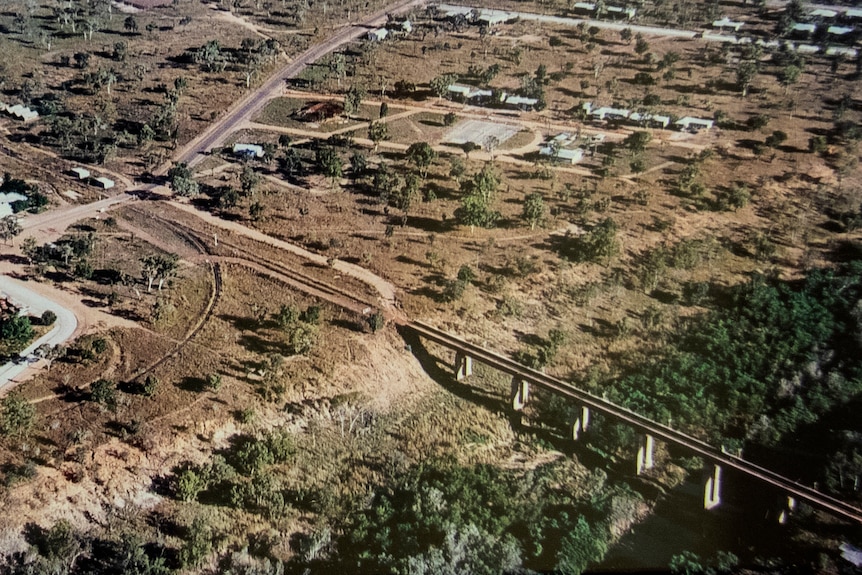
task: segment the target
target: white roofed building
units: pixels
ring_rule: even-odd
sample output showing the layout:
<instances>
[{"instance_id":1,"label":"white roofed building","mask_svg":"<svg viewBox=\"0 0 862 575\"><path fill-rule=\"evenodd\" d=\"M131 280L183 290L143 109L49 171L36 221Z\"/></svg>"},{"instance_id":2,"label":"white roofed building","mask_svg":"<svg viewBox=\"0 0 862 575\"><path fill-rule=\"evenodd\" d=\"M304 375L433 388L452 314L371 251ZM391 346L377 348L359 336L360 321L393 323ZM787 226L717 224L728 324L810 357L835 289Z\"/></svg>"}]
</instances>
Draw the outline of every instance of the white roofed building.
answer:
<instances>
[{"instance_id":1,"label":"white roofed building","mask_svg":"<svg viewBox=\"0 0 862 575\"><path fill-rule=\"evenodd\" d=\"M678 126L681 130L696 132L703 129L708 130L712 128L714 124L713 120L702 119L687 116L676 121L674 125Z\"/></svg>"},{"instance_id":2,"label":"white roofed building","mask_svg":"<svg viewBox=\"0 0 862 575\"><path fill-rule=\"evenodd\" d=\"M377 28L379 29L372 30L367 33L367 39L371 41L383 41L388 36L389 32L386 28Z\"/></svg>"},{"instance_id":3,"label":"white roofed building","mask_svg":"<svg viewBox=\"0 0 862 575\"><path fill-rule=\"evenodd\" d=\"M669 126L671 118L667 116L655 114L632 112L628 119L632 122L647 126L666 128Z\"/></svg>"},{"instance_id":4,"label":"white roofed building","mask_svg":"<svg viewBox=\"0 0 862 575\"><path fill-rule=\"evenodd\" d=\"M583 159L584 153L582 149L578 148L571 149L565 148L559 148L555 150L552 146L544 146L539 151L540 155L551 157L553 159L561 160L571 164L575 164Z\"/></svg>"},{"instance_id":5,"label":"white roofed building","mask_svg":"<svg viewBox=\"0 0 862 575\"><path fill-rule=\"evenodd\" d=\"M745 24L741 22L735 22L730 19L725 15L722 19L718 20L712 22L712 27L717 28L721 30L727 29L731 29L735 32L739 32L740 28Z\"/></svg>"},{"instance_id":6,"label":"white roofed building","mask_svg":"<svg viewBox=\"0 0 862 575\"><path fill-rule=\"evenodd\" d=\"M115 184L113 180L105 177L95 177L92 181L99 187L103 189L109 189L113 188Z\"/></svg>"},{"instance_id":7,"label":"white roofed building","mask_svg":"<svg viewBox=\"0 0 862 575\"><path fill-rule=\"evenodd\" d=\"M626 109L620 109L609 107L602 107L588 112L593 119L601 121L606 120L619 120L628 118L630 114L630 111Z\"/></svg>"},{"instance_id":8,"label":"white roofed building","mask_svg":"<svg viewBox=\"0 0 862 575\"><path fill-rule=\"evenodd\" d=\"M262 146L255 144L237 143L233 145L232 149L233 155L252 156L259 158L264 156L265 152Z\"/></svg>"}]
</instances>

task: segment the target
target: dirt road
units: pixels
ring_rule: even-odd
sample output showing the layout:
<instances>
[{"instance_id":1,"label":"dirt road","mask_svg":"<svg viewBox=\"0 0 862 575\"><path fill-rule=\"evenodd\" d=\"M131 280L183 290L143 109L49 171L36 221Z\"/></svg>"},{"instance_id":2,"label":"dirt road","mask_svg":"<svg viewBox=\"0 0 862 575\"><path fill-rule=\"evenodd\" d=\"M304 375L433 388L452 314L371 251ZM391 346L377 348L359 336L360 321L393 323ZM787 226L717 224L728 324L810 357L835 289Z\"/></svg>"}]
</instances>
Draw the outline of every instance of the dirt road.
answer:
<instances>
[{"instance_id":1,"label":"dirt road","mask_svg":"<svg viewBox=\"0 0 862 575\"><path fill-rule=\"evenodd\" d=\"M401 0L373 14L360 23L345 27L329 39L310 48L238 103L220 120L188 144L174 156L173 162L184 162L191 166L202 160L207 151L220 144L241 125L255 116L269 100L283 93L286 80L297 76L308 65L342 45L358 38L370 28L385 22L387 14L397 14L424 4L426 0ZM168 165L164 165L157 173L162 174L167 173Z\"/></svg>"}]
</instances>

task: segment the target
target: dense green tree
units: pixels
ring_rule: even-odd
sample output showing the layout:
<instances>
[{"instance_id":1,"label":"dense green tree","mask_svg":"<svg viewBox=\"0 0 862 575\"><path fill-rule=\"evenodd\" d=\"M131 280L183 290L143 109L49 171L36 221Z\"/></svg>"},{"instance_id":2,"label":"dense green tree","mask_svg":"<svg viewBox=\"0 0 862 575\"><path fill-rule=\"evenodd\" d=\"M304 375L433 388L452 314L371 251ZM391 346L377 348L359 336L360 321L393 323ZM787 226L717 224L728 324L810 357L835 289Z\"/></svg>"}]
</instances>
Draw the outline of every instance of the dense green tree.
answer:
<instances>
[{"instance_id":1,"label":"dense green tree","mask_svg":"<svg viewBox=\"0 0 862 575\"><path fill-rule=\"evenodd\" d=\"M645 150L647 145L651 140L651 134L646 131L638 131L628 135L622 143L634 153L641 153Z\"/></svg>"},{"instance_id":2,"label":"dense green tree","mask_svg":"<svg viewBox=\"0 0 862 575\"><path fill-rule=\"evenodd\" d=\"M330 180L332 187L336 186L338 182L341 178L343 173L343 162L337 151L333 147L327 146L320 146L316 152L316 163L321 172Z\"/></svg>"},{"instance_id":3,"label":"dense green tree","mask_svg":"<svg viewBox=\"0 0 862 575\"><path fill-rule=\"evenodd\" d=\"M246 196L253 196L257 187L261 181L261 176L256 172L252 166L248 165L244 165L239 178L242 194Z\"/></svg>"},{"instance_id":4,"label":"dense green tree","mask_svg":"<svg viewBox=\"0 0 862 575\"><path fill-rule=\"evenodd\" d=\"M463 182L461 188L463 194L460 207L456 211L455 215L461 224L468 225L472 228L477 226L484 227L493 227L501 215L493 209L494 198L499 184L499 178L494 172L490 164L486 165L470 179Z\"/></svg>"},{"instance_id":5,"label":"dense green tree","mask_svg":"<svg viewBox=\"0 0 862 575\"><path fill-rule=\"evenodd\" d=\"M350 87L345 95L344 102L344 114L349 117L359 112L361 103L365 96L365 90L361 87L357 85L354 85Z\"/></svg>"},{"instance_id":6,"label":"dense green tree","mask_svg":"<svg viewBox=\"0 0 862 575\"><path fill-rule=\"evenodd\" d=\"M14 348L18 348L29 342L33 337L34 333L32 327L31 321L27 315L16 315L11 317L7 317L0 319L0 339L5 344Z\"/></svg>"},{"instance_id":7,"label":"dense green tree","mask_svg":"<svg viewBox=\"0 0 862 575\"><path fill-rule=\"evenodd\" d=\"M182 566L186 568L193 568L199 566L207 556L212 552L213 544L213 537L212 530L202 517L196 517L189 527L185 541L178 553L178 558Z\"/></svg>"},{"instance_id":8,"label":"dense green tree","mask_svg":"<svg viewBox=\"0 0 862 575\"><path fill-rule=\"evenodd\" d=\"M199 192L199 187L198 183L194 178L191 170L186 163L182 162L171 167L167 174L168 179L172 189L180 196L189 197L196 196Z\"/></svg>"},{"instance_id":9,"label":"dense green tree","mask_svg":"<svg viewBox=\"0 0 862 575\"><path fill-rule=\"evenodd\" d=\"M368 136L374 145L374 151L376 152L381 142L389 138L389 133L388 124L381 122L373 122L369 125L368 132Z\"/></svg>"},{"instance_id":10,"label":"dense green tree","mask_svg":"<svg viewBox=\"0 0 862 575\"><path fill-rule=\"evenodd\" d=\"M545 214L545 208L544 199L541 193L535 192L530 194L524 199L522 217L530 226L534 230L536 226L541 223Z\"/></svg>"},{"instance_id":11,"label":"dense green tree","mask_svg":"<svg viewBox=\"0 0 862 575\"><path fill-rule=\"evenodd\" d=\"M18 216L14 215L8 215L0 219L0 237L7 244L24 230L22 229Z\"/></svg>"},{"instance_id":12,"label":"dense green tree","mask_svg":"<svg viewBox=\"0 0 862 575\"><path fill-rule=\"evenodd\" d=\"M116 408L116 386L112 381L105 379L99 379L91 385L91 400L112 410Z\"/></svg>"},{"instance_id":13,"label":"dense green tree","mask_svg":"<svg viewBox=\"0 0 862 575\"><path fill-rule=\"evenodd\" d=\"M408 160L415 165L419 171L422 178L426 178L428 169L433 162L437 159L437 153L429 143L425 142L418 142L410 145L406 151L406 156Z\"/></svg>"},{"instance_id":14,"label":"dense green tree","mask_svg":"<svg viewBox=\"0 0 862 575\"><path fill-rule=\"evenodd\" d=\"M457 82L458 78L456 74L444 74L434 78L430 81L429 86L432 91L436 96L441 98L445 97L449 94L448 89L449 86Z\"/></svg>"},{"instance_id":15,"label":"dense green tree","mask_svg":"<svg viewBox=\"0 0 862 575\"><path fill-rule=\"evenodd\" d=\"M32 429L36 418L36 410L34 406L17 391L12 391L3 398L0 402L2 409L0 413L0 434L6 437L26 437Z\"/></svg>"},{"instance_id":16,"label":"dense green tree","mask_svg":"<svg viewBox=\"0 0 862 575\"><path fill-rule=\"evenodd\" d=\"M756 62L748 61L744 61L739 63L736 69L736 74L737 84L741 91L742 97L746 97L753 81L759 70L759 67Z\"/></svg>"}]
</instances>

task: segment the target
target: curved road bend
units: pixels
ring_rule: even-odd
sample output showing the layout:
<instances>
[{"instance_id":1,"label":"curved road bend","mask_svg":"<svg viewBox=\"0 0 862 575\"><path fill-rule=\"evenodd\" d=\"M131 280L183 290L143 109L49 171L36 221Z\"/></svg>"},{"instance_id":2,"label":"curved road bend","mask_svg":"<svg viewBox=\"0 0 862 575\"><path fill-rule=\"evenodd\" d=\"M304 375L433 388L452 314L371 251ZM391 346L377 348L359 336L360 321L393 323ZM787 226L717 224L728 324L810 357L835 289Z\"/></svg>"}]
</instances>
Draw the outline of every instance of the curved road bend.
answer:
<instances>
[{"instance_id":1,"label":"curved road bend","mask_svg":"<svg viewBox=\"0 0 862 575\"><path fill-rule=\"evenodd\" d=\"M72 312L56 303L28 289L24 283L5 276L0 276L0 291L17 305L28 308L31 315L40 315L47 310L51 310L56 314L57 318L51 330L34 342L20 353L20 357L27 357L43 344L58 345L64 342L74 334L78 325L77 319ZM25 371L30 366L28 361L18 364L10 362L0 367L0 396L14 386L13 379Z\"/></svg>"},{"instance_id":2,"label":"curved road bend","mask_svg":"<svg viewBox=\"0 0 862 575\"><path fill-rule=\"evenodd\" d=\"M262 85L242 100L224 117L187 145L174 158L175 163L184 162L191 166L200 161L208 150L224 142L229 134L239 128L242 123L250 119L261 110L267 101L283 93L286 80L295 77L308 65L342 45L354 40L367 32L369 28L384 22L387 14L397 14L424 4L427 0L400 0L373 14L360 23L345 26L329 39L308 49L294 60L272 76ZM167 171L164 165L158 172Z\"/></svg>"},{"instance_id":3,"label":"curved road bend","mask_svg":"<svg viewBox=\"0 0 862 575\"><path fill-rule=\"evenodd\" d=\"M412 322L407 326L422 337L463 353L482 363L498 370L569 398L582 405L668 443L678 446L717 465L732 469L746 476L767 484L790 496L834 515L858 524L862 523L862 510L845 502L822 493L741 458L726 453L696 438L663 424L654 421L625 408L581 390L568 383L528 368L506 357L420 322Z\"/></svg>"}]
</instances>

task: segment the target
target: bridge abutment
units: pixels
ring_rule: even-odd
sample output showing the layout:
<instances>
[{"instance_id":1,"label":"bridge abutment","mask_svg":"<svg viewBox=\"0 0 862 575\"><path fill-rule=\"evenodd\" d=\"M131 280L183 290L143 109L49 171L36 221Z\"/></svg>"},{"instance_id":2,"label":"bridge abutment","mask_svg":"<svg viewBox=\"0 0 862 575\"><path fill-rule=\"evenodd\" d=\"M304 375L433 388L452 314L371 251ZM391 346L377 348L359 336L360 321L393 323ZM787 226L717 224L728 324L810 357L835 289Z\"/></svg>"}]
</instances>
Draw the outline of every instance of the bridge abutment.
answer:
<instances>
[{"instance_id":1,"label":"bridge abutment","mask_svg":"<svg viewBox=\"0 0 862 575\"><path fill-rule=\"evenodd\" d=\"M639 444L637 455L636 470L636 474L640 475L645 471L654 468L654 438L648 434L644 434L639 437Z\"/></svg>"},{"instance_id":2,"label":"bridge abutment","mask_svg":"<svg viewBox=\"0 0 862 575\"><path fill-rule=\"evenodd\" d=\"M525 406L529 399L529 383L526 381L521 379L516 376L512 380L511 390L512 404L512 408L516 411L521 411Z\"/></svg>"},{"instance_id":3,"label":"bridge abutment","mask_svg":"<svg viewBox=\"0 0 862 575\"><path fill-rule=\"evenodd\" d=\"M472 375L473 362L473 358L463 353L457 352L455 357L454 368L456 380L460 381Z\"/></svg>"},{"instance_id":4,"label":"bridge abutment","mask_svg":"<svg viewBox=\"0 0 862 575\"><path fill-rule=\"evenodd\" d=\"M721 475L722 471L721 467L717 465L713 465L713 470L706 477L704 489L704 507L707 511L713 509L721 503L721 497L720 493L721 487Z\"/></svg>"},{"instance_id":5,"label":"bridge abutment","mask_svg":"<svg viewBox=\"0 0 862 575\"><path fill-rule=\"evenodd\" d=\"M579 439L580 435L588 430L590 419L590 411L588 407L585 406L581 408L580 414L573 423L572 428L572 438L575 442Z\"/></svg>"}]
</instances>

